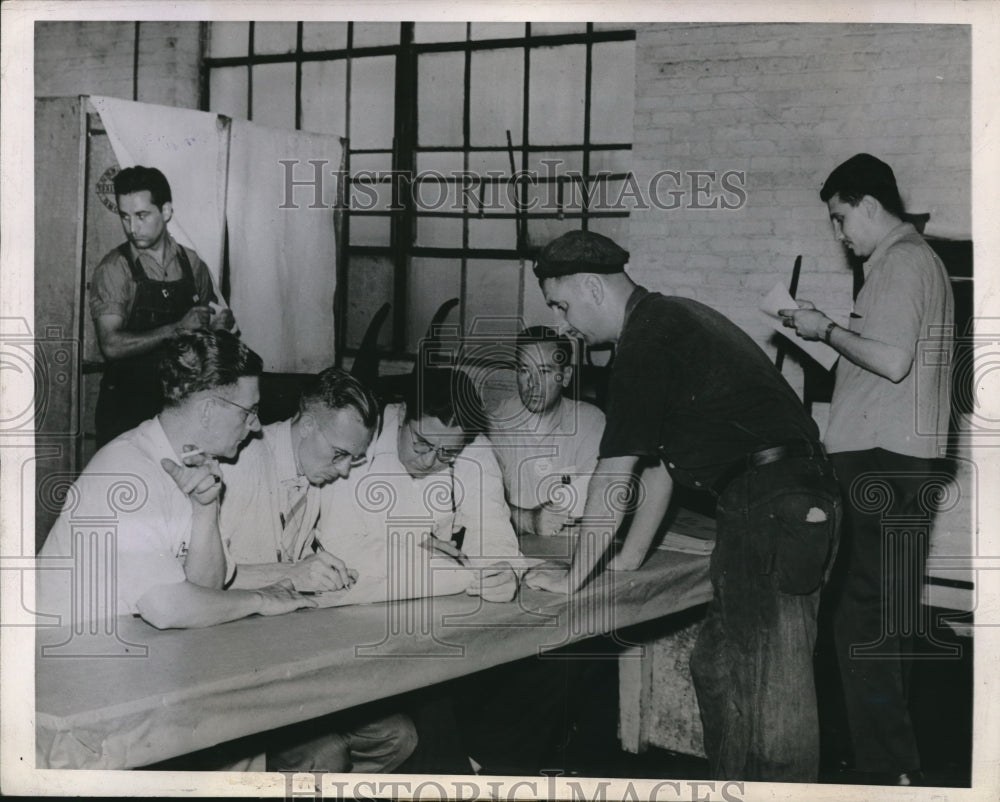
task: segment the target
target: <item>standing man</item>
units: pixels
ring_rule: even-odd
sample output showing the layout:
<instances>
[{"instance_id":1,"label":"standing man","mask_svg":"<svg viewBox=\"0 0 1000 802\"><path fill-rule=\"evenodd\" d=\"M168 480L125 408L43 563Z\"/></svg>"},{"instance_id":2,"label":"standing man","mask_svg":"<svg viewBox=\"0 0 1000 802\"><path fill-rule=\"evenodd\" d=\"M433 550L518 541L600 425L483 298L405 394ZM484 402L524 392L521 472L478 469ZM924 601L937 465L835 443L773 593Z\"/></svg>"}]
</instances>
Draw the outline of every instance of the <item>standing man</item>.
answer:
<instances>
[{"instance_id":1,"label":"standing man","mask_svg":"<svg viewBox=\"0 0 1000 802\"><path fill-rule=\"evenodd\" d=\"M573 379L573 344L569 338L546 326L534 326L521 332L516 339L517 395L506 400L492 413L490 438L503 474L504 484L516 532L520 535L547 535L559 532L582 512L588 482L597 462L599 445L604 426L604 414L592 404L567 398L564 394Z\"/></svg>"},{"instance_id":2,"label":"standing man","mask_svg":"<svg viewBox=\"0 0 1000 802\"><path fill-rule=\"evenodd\" d=\"M98 451L79 477L39 554L39 568L45 568L45 558L73 555L74 522L106 516L111 498L124 498L124 508L117 511L114 565L116 572L116 608L110 615L138 615L157 628L205 627L255 614L275 615L316 604L294 591L289 581L243 590L226 589L233 578L233 565L226 557L219 531L219 501L224 489L217 459L234 459L247 436L258 428L260 357L227 331L198 330L180 335L166 346L160 369L165 401L164 410ZM74 596L66 570L39 570L39 611L69 617L71 612L89 616L93 605L71 606Z\"/></svg>"},{"instance_id":3,"label":"standing man","mask_svg":"<svg viewBox=\"0 0 1000 802\"><path fill-rule=\"evenodd\" d=\"M667 508L674 483L713 491L717 497L717 539L710 566L714 595L691 661L713 778L768 781L815 781L818 773L819 737L812 664L819 594L836 541L840 514L839 490L818 439L818 430L793 391L756 343L722 315L697 301L656 294L636 285L623 270L629 254L605 236L574 230L547 244L534 267L548 305L589 344L615 343L617 347L599 462L590 483L579 540L570 566L548 563L529 570L523 581L530 587L566 593L581 588L606 552L624 515L609 488L639 472L645 499L636 511L624 543L611 568L635 571L641 564Z\"/></svg>"},{"instance_id":4,"label":"standing man","mask_svg":"<svg viewBox=\"0 0 1000 802\"><path fill-rule=\"evenodd\" d=\"M231 310L224 308L213 314L210 304L218 302L208 269L193 250L179 245L165 229L173 214L171 188L161 170L136 165L119 171L114 178L116 203L127 241L108 253L97 266L91 284L90 309L105 364L96 411L97 448L159 412L163 401L156 373L158 348L179 332L200 328L233 329L235 324Z\"/></svg>"},{"instance_id":5,"label":"standing man","mask_svg":"<svg viewBox=\"0 0 1000 802\"><path fill-rule=\"evenodd\" d=\"M843 587L834 602L834 632L857 770L874 782L908 785L919 780L920 761L906 698L907 663L901 658L912 644L912 632L902 634L883 599L889 597L892 607L914 618L919 608L928 542L907 543L915 559L903 563L891 557L882 527L883 514L927 516L931 511L921 501L921 491L947 438L950 409L949 366L953 343L953 295L944 265L910 223L904 221L905 213L891 166L868 154L858 154L837 167L824 183L819 196L827 204L836 239L864 261L864 284L856 299L849 329L842 328L807 301L780 313L804 340L823 340L840 354L825 443L833 461L846 505ZM872 481L891 494L887 510L866 508L860 503ZM938 358L917 359L922 350ZM858 647L868 654L851 656Z\"/></svg>"}]
</instances>

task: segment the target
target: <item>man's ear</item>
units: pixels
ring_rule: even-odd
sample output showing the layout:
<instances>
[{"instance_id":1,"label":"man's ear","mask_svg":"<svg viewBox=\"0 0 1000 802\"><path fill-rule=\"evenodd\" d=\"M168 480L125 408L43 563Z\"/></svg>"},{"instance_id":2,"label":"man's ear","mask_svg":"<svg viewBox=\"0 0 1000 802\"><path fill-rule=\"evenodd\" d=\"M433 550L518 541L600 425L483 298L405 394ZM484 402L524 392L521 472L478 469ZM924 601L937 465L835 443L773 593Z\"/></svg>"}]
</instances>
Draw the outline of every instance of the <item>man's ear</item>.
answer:
<instances>
[{"instance_id":1,"label":"man's ear","mask_svg":"<svg viewBox=\"0 0 1000 802\"><path fill-rule=\"evenodd\" d=\"M866 195L861 198L860 204L863 208L866 218L870 220L875 218L883 207L877 199L869 195Z\"/></svg>"},{"instance_id":2,"label":"man's ear","mask_svg":"<svg viewBox=\"0 0 1000 802\"><path fill-rule=\"evenodd\" d=\"M583 285L587 293L591 295L595 305L600 305L603 301L606 291L603 280L596 274L589 273L584 275Z\"/></svg>"},{"instance_id":3,"label":"man's ear","mask_svg":"<svg viewBox=\"0 0 1000 802\"><path fill-rule=\"evenodd\" d=\"M200 406L198 412L198 418L200 425L206 430L212 429L211 422L212 408L217 404L211 396L205 396L200 402Z\"/></svg>"},{"instance_id":4,"label":"man's ear","mask_svg":"<svg viewBox=\"0 0 1000 802\"><path fill-rule=\"evenodd\" d=\"M161 210L161 214L163 218L165 223L171 221L173 212L171 201L167 201L162 205Z\"/></svg>"},{"instance_id":5,"label":"man's ear","mask_svg":"<svg viewBox=\"0 0 1000 802\"><path fill-rule=\"evenodd\" d=\"M571 383L574 371L574 367L571 363L566 365L561 368L561 377L562 375L561 386L566 389Z\"/></svg>"}]
</instances>

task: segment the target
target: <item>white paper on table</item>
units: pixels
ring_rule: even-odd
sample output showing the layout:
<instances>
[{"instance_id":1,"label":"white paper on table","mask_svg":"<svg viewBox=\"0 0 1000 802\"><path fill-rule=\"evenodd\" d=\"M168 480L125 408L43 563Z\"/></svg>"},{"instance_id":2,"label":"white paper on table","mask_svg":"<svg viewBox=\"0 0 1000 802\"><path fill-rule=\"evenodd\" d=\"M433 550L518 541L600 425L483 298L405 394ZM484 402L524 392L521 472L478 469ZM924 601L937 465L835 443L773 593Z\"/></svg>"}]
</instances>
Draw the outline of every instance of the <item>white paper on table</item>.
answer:
<instances>
[{"instance_id":1,"label":"white paper on table","mask_svg":"<svg viewBox=\"0 0 1000 802\"><path fill-rule=\"evenodd\" d=\"M795 329L784 326L783 319L777 312L781 309L796 309L798 305L788 292L784 285L779 282L761 301L760 310L767 318L772 328L804 351L825 369L830 370L839 358L839 352L819 340L812 341L801 338L795 333ZM826 315L842 327L847 328L846 315Z\"/></svg>"},{"instance_id":2,"label":"white paper on table","mask_svg":"<svg viewBox=\"0 0 1000 802\"><path fill-rule=\"evenodd\" d=\"M470 565L466 567L459 566L451 557L427 557L423 575L413 571L403 571L392 584L384 574L372 574L361 572L354 586L349 589L314 593L314 598L318 607L347 606L465 593L467 588L475 582L479 574L491 570L492 564L503 561L510 564L515 570L527 570L546 561L541 558L517 556L499 558L470 558Z\"/></svg>"}]
</instances>

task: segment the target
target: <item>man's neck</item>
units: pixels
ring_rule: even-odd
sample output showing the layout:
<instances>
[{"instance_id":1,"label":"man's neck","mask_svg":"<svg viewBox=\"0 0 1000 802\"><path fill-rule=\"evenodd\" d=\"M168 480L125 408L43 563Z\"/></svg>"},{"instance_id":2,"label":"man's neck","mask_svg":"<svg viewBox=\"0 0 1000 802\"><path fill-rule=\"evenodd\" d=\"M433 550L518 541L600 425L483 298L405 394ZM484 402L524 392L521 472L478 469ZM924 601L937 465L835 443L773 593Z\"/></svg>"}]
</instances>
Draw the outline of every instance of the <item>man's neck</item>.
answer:
<instances>
[{"instance_id":1,"label":"man's neck","mask_svg":"<svg viewBox=\"0 0 1000 802\"><path fill-rule=\"evenodd\" d=\"M193 445L199 448L203 445L199 442L200 436L195 427L190 424L188 417L181 408L167 408L159 414L159 421L168 441L177 455L182 455L185 446Z\"/></svg>"},{"instance_id":2,"label":"man's neck","mask_svg":"<svg viewBox=\"0 0 1000 802\"><path fill-rule=\"evenodd\" d=\"M138 254L142 255L144 254L150 256L159 265L165 269L165 255L167 244L166 232L156 245L143 249L135 248Z\"/></svg>"},{"instance_id":3,"label":"man's neck","mask_svg":"<svg viewBox=\"0 0 1000 802\"><path fill-rule=\"evenodd\" d=\"M534 413L539 423L544 425L545 429L550 424L554 424L559 418L561 409L563 396L560 396L558 401L552 406L547 409Z\"/></svg>"}]
</instances>

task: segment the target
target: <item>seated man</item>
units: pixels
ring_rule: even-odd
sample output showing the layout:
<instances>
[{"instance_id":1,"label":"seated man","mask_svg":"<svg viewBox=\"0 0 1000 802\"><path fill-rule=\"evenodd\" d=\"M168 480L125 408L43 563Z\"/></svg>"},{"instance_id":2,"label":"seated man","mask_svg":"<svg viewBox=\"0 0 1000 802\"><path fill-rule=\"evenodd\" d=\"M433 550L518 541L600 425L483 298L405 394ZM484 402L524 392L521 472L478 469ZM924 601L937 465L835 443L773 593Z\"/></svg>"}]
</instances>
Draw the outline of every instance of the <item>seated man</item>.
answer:
<instances>
[{"instance_id":1,"label":"seated man","mask_svg":"<svg viewBox=\"0 0 1000 802\"><path fill-rule=\"evenodd\" d=\"M359 584L367 577L388 577L386 562L395 521L404 529L423 528L429 548L457 556L464 564L468 556L477 570L467 592L491 601L508 602L516 595L518 580L515 571L503 558L520 556L504 496L499 467L488 441L481 434L486 419L478 392L464 372L447 368L428 368L414 378L404 402L385 407L382 431L368 450L368 463L345 479L324 487L318 535L324 549L339 556L362 574Z\"/></svg>"},{"instance_id":2,"label":"seated man","mask_svg":"<svg viewBox=\"0 0 1000 802\"><path fill-rule=\"evenodd\" d=\"M292 419L263 426L260 439L248 444L236 462L222 467L227 490L221 511L220 529L232 560L239 566L232 587L253 587L288 578L299 591L337 590L354 583L346 564L315 542L315 528L320 515L320 487L350 475L352 468L362 464L379 419L378 405L371 393L352 376L333 366L319 373L301 395L298 413Z\"/></svg>"},{"instance_id":3,"label":"seated man","mask_svg":"<svg viewBox=\"0 0 1000 802\"><path fill-rule=\"evenodd\" d=\"M39 612L62 615L67 624L71 612L84 620L94 615L92 605L71 606L85 576L68 577L68 570L45 570L45 558L73 556L74 530L87 519L116 517L116 610L96 610L107 616L137 614L157 628L209 626L254 614L275 615L316 604L295 591L288 580L246 591L224 589L232 574L219 532L219 501L223 486L217 458L233 459L247 436L258 427L260 357L229 332L200 330L181 334L167 346L159 368L165 401L163 412L112 441L97 452L67 495L67 503L39 553Z\"/></svg>"},{"instance_id":4,"label":"seated man","mask_svg":"<svg viewBox=\"0 0 1000 802\"><path fill-rule=\"evenodd\" d=\"M582 513L589 479L597 463L599 446L604 427L604 414L592 404L567 398L564 394L573 378L573 345L569 338L549 327L537 326L521 331L516 340L518 394L501 403L491 416L491 438L501 469L517 535L547 535L557 533Z\"/></svg>"},{"instance_id":5,"label":"seated man","mask_svg":"<svg viewBox=\"0 0 1000 802\"><path fill-rule=\"evenodd\" d=\"M220 529L231 559L238 565L233 587L254 587L288 579L298 591L337 590L352 584L357 575L342 561L315 542L315 528L320 515L320 486L348 478L353 468L363 462L380 416L376 400L362 384L345 372L333 366L321 372L303 392L296 417L262 427L261 438L248 444L235 463L222 466L227 491L221 509ZM400 714L370 715L363 709L350 715L336 714L283 728L266 736L268 770L378 773L392 771L406 759L417 743L412 721Z\"/></svg>"}]
</instances>

